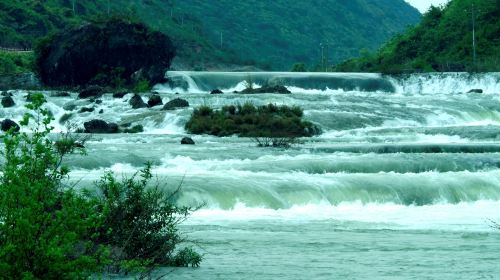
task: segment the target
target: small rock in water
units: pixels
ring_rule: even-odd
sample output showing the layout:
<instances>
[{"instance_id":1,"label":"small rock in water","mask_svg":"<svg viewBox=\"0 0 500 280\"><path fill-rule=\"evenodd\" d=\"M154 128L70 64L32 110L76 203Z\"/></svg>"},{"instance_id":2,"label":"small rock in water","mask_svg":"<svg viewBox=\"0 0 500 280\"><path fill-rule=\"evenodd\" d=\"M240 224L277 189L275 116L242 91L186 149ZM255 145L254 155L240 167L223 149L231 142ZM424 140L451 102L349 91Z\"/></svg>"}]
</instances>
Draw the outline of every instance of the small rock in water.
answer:
<instances>
[{"instance_id":1,"label":"small rock in water","mask_svg":"<svg viewBox=\"0 0 500 280\"><path fill-rule=\"evenodd\" d=\"M104 102L102 100L98 99L99 100L95 100L95 104L101 104Z\"/></svg>"},{"instance_id":2,"label":"small rock in water","mask_svg":"<svg viewBox=\"0 0 500 280\"><path fill-rule=\"evenodd\" d=\"M223 94L223 92L219 89L216 89L212 90L210 94Z\"/></svg>"},{"instance_id":3,"label":"small rock in water","mask_svg":"<svg viewBox=\"0 0 500 280\"><path fill-rule=\"evenodd\" d=\"M156 94L155 94L151 96L148 101L148 106L151 107L152 107L164 104L163 103L162 100L160 96Z\"/></svg>"},{"instance_id":4,"label":"small rock in water","mask_svg":"<svg viewBox=\"0 0 500 280\"><path fill-rule=\"evenodd\" d=\"M468 93L483 93L483 90L481 89L472 89L467 92Z\"/></svg>"},{"instance_id":5,"label":"small rock in water","mask_svg":"<svg viewBox=\"0 0 500 280\"><path fill-rule=\"evenodd\" d=\"M116 133L119 131L118 126L116 123L108 123L102 120L96 119L84 123L85 132L88 133L94 133L98 134L103 133Z\"/></svg>"},{"instance_id":6,"label":"small rock in water","mask_svg":"<svg viewBox=\"0 0 500 280\"><path fill-rule=\"evenodd\" d=\"M183 99L177 98L175 99L174 99L165 104L165 105L163 108L163 110L174 110L178 108L190 107L188 101L187 101Z\"/></svg>"},{"instance_id":7,"label":"small rock in water","mask_svg":"<svg viewBox=\"0 0 500 280\"><path fill-rule=\"evenodd\" d=\"M14 131L17 132L20 130L20 126L15 122L9 119L5 119L0 123L1 129L1 130L6 132L12 128L14 128Z\"/></svg>"},{"instance_id":8,"label":"small rock in water","mask_svg":"<svg viewBox=\"0 0 500 280\"><path fill-rule=\"evenodd\" d=\"M182 137L181 144L186 145L195 145L195 143L193 139L189 137L184 137L183 139Z\"/></svg>"},{"instance_id":9,"label":"small rock in water","mask_svg":"<svg viewBox=\"0 0 500 280\"><path fill-rule=\"evenodd\" d=\"M1 103L4 108L7 108L15 106L15 103L11 96L6 96L2 98Z\"/></svg>"},{"instance_id":10,"label":"small rock in water","mask_svg":"<svg viewBox=\"0 0 500 280\"><path fill-rule=\"evenodd\" d=\"M98 113L100 114L103 114L104 112L104 110L102 109L101 110L100 109Z\"/></svg>"},{"instance_id":11,"label":"small rock in water","mask_svg":"<svg viewBox=\"0 0 500 280\"><path fill-rule=\"evenodd\" d=\"M136 109L148 107L147 105L138 94L134 94L134 96L129 100L129 104L131 105L133 109Z\"/></svg>"},{"instance_id":12,"label":"small rock in water","mask_svg":"<svg viewBox=\"0 0 500 280\"><path fill-rule=\"evenodd\" d=\"M78 98L82 99L87 98L94 97L98 97L102 96L103 92L103 88L99 86L89 86L79 93Z\"/></svg>"},{"instance_id":13,"label":"small rock in water","mask_svg":"<svg viewBox=\"0 0 500 280\"><path fill-rule=\"evenodd\" d=\"M79 113L94 112L95 108L91 107L87 108L88 107L82 107L79 111Z\"/></svg>"}]
</instances>

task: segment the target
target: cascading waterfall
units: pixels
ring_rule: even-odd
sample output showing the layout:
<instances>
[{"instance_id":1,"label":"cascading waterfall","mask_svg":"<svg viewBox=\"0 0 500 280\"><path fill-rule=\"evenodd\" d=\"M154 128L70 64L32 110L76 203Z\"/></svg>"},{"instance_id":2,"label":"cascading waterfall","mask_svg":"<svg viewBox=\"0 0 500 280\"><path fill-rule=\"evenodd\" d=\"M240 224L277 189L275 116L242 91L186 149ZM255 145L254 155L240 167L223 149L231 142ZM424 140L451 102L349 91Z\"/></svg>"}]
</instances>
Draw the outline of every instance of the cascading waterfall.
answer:
<instances>
[{"instance_id":1,"label":"cascading waterfall","mask_svg":"<svg viewBox=\"0 0 500 280\"><path fill-rule=\"evenodd\" d=\"M71 155L65 162L71 169L70 179L80 187L90 187L107 169L119 176L130 176L150 161L160 186L171 192L181 187L174 197L180 205L204 205L181 226L200 244L206 258L199 269L167 271L177 279L233 279L240 275L242 279L302 279L315 272L313 279L351 279L352 270L363 271L366 279L376 278L369 269L377 266L380 278L406 279L431 272L432 278L445 279L495 278L499 273L498 266L499 236L490 225L500 221L500 73L476 74L454 73L391 76L357 73L236 73L168 72L169 83L154 87L165 103L176 98L186 99L191 107L164 112L160 107L133 109L128 103L132 93L117 99L106 93L98 102L77 98L77 92L61 98L46 91L47 107L56 119L51 123L56 132L82 126L85 121L100 119L122 125L143 125L144 132L136 134L93 135L86 145L88 156ZM322 128L323 133L288 149L259 148L251 139L234 136L220 138L208 135L190 135L197 145L180 145L180 139L187 135L184 126L196 106L206 105L214 108L247 102L262 106L269 103L301 106L304 110L304 117ZM10 108L0 108L0 120L7 118L19 121L26 112L26 91L10 91L17 106ZM265 85L285 85L293 94L239 94L249 83L257 87ZM221 89L225 94L211 95L212 89ZM472 89L481 89L482 93L468 92ZM444 267L453 273L440 273ZM245 264L237 267L235 260ZM489 276L484 271L496 271ZM146 102L149 94L143 94Z\"/></svg>"},{"instance_id":2,"label":"cascading waterfall","mask_svg":"<svg viewBox=\"0 0 500 280\"><path fill-rule=\"evenodd\" d=\"M155 87L165 102L180 97L189 101L192 107L173 111L164 111L159 107L133 110L128 103L132 93L121 99L104 95L99 103L76 99L76 92L67 97L56 97L46 91L48 107L56 119L53 123L56 131L66 131L69 122L74 127L82 127L85 121L100 118L123 125L141 124L145 131L138 135L95 135L88 146L92 158L69 158L78 180L96 180L108 167L119 173L132 174L148 160L154 163L156 173L177 182L186 175L186 185L178 199L182 203L206 203L208 208L230 211L239 205L252 208L279 210L318 204L336 207L345 203L413 205L417 206L445 204L474 203L481 201L500 201L500 156L500 73L480 74L448 73L440 74L419 74L396 77L359 73L276 73L260 72L244 73L168 72L169 83ZM185 134L184 127L194 107L204 105L215 107L251 102L257 105L271 103L302 106L307 119L322 127L324 133L288 150L257 149L251 139L232 137L194 136L199 145L192 147L178 146L179 137ZM245 95L232 92L244 89L246 83L253 83L257 86L278 84L287 86L293 93L284 95L272 94ZM23 117L26 91L11 91L17 106L0 110L0 119L8 118L18 121ZM225 91L223 95L208 95L210 91L217 88ZM465 93L471 89L482 89L483 93ZM93 112L78 112L83 107L93 108ZM70 120L64 124L60 119L64 116Z\"/></svg>"}]
</instances>

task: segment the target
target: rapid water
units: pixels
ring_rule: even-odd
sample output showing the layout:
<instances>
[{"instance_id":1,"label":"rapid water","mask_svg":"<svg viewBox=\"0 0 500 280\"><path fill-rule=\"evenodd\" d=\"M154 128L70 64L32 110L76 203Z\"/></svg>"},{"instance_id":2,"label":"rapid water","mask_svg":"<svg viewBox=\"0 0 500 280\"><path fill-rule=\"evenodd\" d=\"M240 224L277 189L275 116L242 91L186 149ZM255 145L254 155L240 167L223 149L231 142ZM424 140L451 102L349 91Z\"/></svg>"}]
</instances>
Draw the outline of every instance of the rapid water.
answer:
<instances>
[{"instance_id":1,"label":"rapid water","mask_svg":"<svg viewBox=\"0 0 500 280\"><path fill-rule=\"evenodd\" d=\"M56 131L66 131L68 125L57 122L64 114L72 114L69 123L74 127L81 127L83 122L96 118L123 124L143 124L146 132L135 134L94 135L87 144L88 157L68 157L73 179L83 186L93 183L106 170L113 170L118 176L133 174L147 162L152 162L159 181L171 190L183 184L177 203L189 205L206 204L181 227L204 255L204 261L199 269L175 269L170 275L176 279L495 279L499 274L500 233L491 227L493 221L500 221L500 74L428 74L393 77L371 74L229 73L169 72L170 83L154 87L165 101L179 97L189 100L191 108L162 112L160 107L134 110L127 103L131 93L119 100L105 94L100 105L76 99L76 92L69 97L50 97L54 93L46 92L48 107L57 120L52 123ZM252 139L233 137L220 138L206 135L191 136L198 143L194 146L179 145L180 139L187 134L183 127L195 106L208 105L215 108L247 102L259 105L270 103L302 106L306 118L323 128L323 133L289 149L258 148ZM243 95L231 92L243 89L249 80L256 85L273 84L285 85L293 93L288 95L263 94ZM0 110L0 119L9 118L19 121L22 117L25 91L12 91L17 107ZM77 113L79 107L95 107L95 112ZM224 90L224 95L208 95L215 87ZM466 93L472 89L482 89L484 93Z\"/></svg>"}]
</instances>

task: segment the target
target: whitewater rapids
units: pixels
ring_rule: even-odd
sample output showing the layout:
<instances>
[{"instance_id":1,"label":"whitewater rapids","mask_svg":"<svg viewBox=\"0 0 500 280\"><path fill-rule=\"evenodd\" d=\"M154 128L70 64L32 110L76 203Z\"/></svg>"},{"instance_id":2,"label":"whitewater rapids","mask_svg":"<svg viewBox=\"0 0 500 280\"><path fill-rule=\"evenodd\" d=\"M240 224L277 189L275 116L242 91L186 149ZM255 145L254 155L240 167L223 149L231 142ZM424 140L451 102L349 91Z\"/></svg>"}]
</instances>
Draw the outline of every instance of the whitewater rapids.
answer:
<instances>
[{"instance_id":1,"label":"whitewater rapids","mask_svg":"<svg viewBox=\"0 0 500 280\"><path fill-rule=\"evenodd\" d=\"M145 131L139 134L94 135L87 145L88 157L71 156L66 162L72 169L71 178L81 186L91 185L108 169L120 176L129 176L150 161L160 183L170 191L183 184L176 202L185 205L205 204L204 208L194 214L182 227L195 240L206 257L200 269L182 269L172 272L176 279L425 279L494 279L499 275L498 256L500 249L500 233L491 226L500 220L500 73L476 74L456 73L385 76L377 74L241 73L168 72L169 83L155 87L165 102L178 97L188 100L192 107L173 111L162 111L158 108L132 109L128 103L132 93L119 100L105 94L100 105L76 99L76 92L67 97L51 97L52 92L46 92L48 107L56 119L52 124L56 132L68 130L58 119L71 113L70 123L79 128L86 121L97 118L121 124L142 124ZM180 145L180 139L187 134L183 127L195 107L205 105L217 108L246 102L261 105L270 103L301 106L304 110L305 118L321 127L324 133L289 149L257 148L252 139L203 135L190 136L197 142L195 146ZM256 85L281 84L293 92L288 95L263 94L243 95L232 92L242 90L249 81ZM0 119L9 118L19 121L24 113L25 91L12 91L17 107L0 109ZM82 107L95 106L95 112L77 113L67 105ZM214 88L224 91L223 95L209 95ZM484 93L467 93L473 89L481 89Z\"/></svg>"}]
</instances>

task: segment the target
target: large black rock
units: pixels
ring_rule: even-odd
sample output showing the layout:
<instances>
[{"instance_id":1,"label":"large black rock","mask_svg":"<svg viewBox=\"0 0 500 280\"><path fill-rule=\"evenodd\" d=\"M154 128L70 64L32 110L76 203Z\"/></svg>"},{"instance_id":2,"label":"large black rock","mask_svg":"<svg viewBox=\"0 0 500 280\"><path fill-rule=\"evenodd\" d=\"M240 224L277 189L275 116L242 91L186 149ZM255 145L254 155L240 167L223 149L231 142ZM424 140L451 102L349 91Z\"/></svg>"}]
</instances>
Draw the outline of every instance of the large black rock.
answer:
<instances>
[{"instance_id":1,"label":"large black rock","mask_svg":"<svg viewBox=\"0 0 500 280\"><path fill-rule=\"evenodd\" d=\"M129 100L129 104L131 105L133 109L136 109L148 107L148 106L142 99L140 95L136 94L134 94L134 96Z\"/></svg>"},{"instance_id":2,"label":"large black rock","mask_svg":"<svg viewBox=\"0 0 500 280\"><path fill-rule=\"evenodd\" d=\"M148 106L151 107L152 107L164 104L163 103L162 100L160 96L156 94L155 94L151 96L150 97L148 101Z\"/></svg>"},{"instance_id":3,"label":"large black rock","mask_svg":"<svg viewBox=\"0 0 500 280\"><path fill-rule=\"evenodd\" d=\"M0 123L0 127L2 131L7 131L11 129L12 128L14 128L14 131L17 132L20 130L20 126L15 122L9 119L6 119L1 122Z\"/></svg>"},{"instance_id":4,"label":"large black rock","mask_svg":"<svg viewBox=\"0 0 500 280\"><path fill-rule=\"evenodd\" d=\"M163 82L165 71L169 68L175 53L175 49L169 37L162 33L149 30L143 23L134 23L124 20L115 18L107 21L88 24L75 28L68 29L42 41L37 47L37 64L40 71L40 77L43 83L50 86L81 86L89 84L107 85L108 81L120 78L130 83L133 82L134 73L141 73L141 78L147 79L151 84Z\"/></svg>"},{"instance_id":5,"label":"large black rock","mask_svg":"<svg viewBox=\"0 0 500 280\"><path fill-rule=\"evenodd\" d=\"M12 97L10 96L6 96L1 99L1 103L4 108L7 108L15 106L15 103Z\"/></svg>"},{"instance_id":6,"label":"large black rock","mask_svg":"<svg viewBox=\"0 0 500 280\"><path fill-rule=\"evenodd\" d=\"M119 128L117 124L113 123L108 123L102 120L96 119L84 123L85 132L88 133L93 133L97 134L102 133L115 133L119 132Z\"/></svg>"},{"instance_id":7,"label":"large black rock","mask_svg":"<svg viewBox=\"0 0 500 280\"><path fill-rule=\"evenodd\" d=\"M177 98L170 101L164 105L163 110L174 110L178 108L190 107L189 106L189 102L183 99Z\"/></svg>"}]
</instances>

